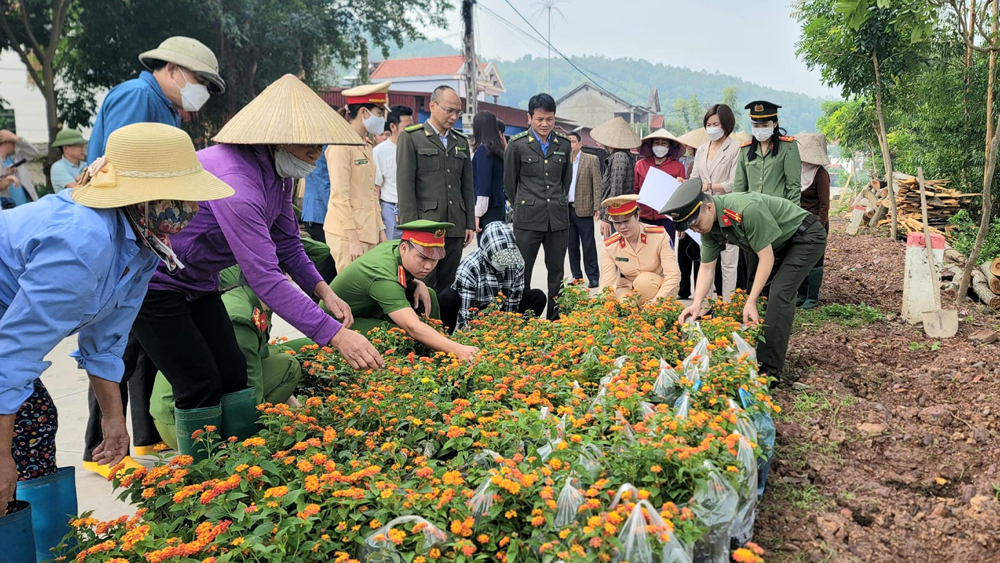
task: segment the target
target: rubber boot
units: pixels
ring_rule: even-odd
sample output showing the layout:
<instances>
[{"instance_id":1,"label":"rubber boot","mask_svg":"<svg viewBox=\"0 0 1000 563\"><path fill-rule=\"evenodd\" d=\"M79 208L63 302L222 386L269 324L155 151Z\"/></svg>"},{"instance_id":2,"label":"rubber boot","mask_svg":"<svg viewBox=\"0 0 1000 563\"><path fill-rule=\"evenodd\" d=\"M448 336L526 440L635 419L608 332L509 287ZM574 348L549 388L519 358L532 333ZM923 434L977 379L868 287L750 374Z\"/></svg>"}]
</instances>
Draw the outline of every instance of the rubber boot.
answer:
<instances>
[{"instance_id":1,"label":"rubber boot","mask_svg":"<svg viewBox=\"0 0 1000 563\"><path fill-rule=\"evenodd\" d=\"M191 409L185 409L175 408L174 414L175 416L177 443L177 451L181 454L191 455L196 463L209 457L205 441L196 442L191 436L197 430L202 430L205 426L210 425L221 427L222 421L222 406L217 406Z\"/></svg>"},{"instance_id":2,"label":"rubber boot","mask_svg":"<svg viewBox=\"0 0 1000 563\"><path fill-rule=\"evenodd\" d=\"M812 269L803 284L808 284L808 288L805 301L802 306L803 309L812 309L818 306L819 302L819 295L822 282L824 268L821 266Z\"/></svg>"},{"instance_id":3,"label":"rubber boot","mask_svg":"<svg viewBox=\"0 0 1000 563\"><path fill-rule=\"evenodd\" d=\"M16 497L31 504L32 508L32 522L36 559L38 563L56 558L51 549L59 545L65 535L71 531L68 522L78 514L77 497L74 467L63 467L53 474L17 483Z\"/></svg>"},{"instance_id":4,"label":"rubber boot","mask_svg":"<svg viewBox=\"0 0 1000 563\"><path fill-rule=\"evenodd\" d=\"M221 435L224 440L232 436L236 436L241 441L253 436L257 433L257 410L256 391L252 387L237 392L225 394L221 397L222 414Z\"/></svg>"},{"instance_id":5,"label":"rubber boot","mask_svg":"<svg viewBox=\"0 0 1000 563\"><path fill-rule=\"evenodd\" d=\"M22 500L17 500L10 504L13 511L0 518L0 551L3 555L3 562L8 563L37 563L32 520L32 508L30 504Z\"/></svg>"}]
</instances>

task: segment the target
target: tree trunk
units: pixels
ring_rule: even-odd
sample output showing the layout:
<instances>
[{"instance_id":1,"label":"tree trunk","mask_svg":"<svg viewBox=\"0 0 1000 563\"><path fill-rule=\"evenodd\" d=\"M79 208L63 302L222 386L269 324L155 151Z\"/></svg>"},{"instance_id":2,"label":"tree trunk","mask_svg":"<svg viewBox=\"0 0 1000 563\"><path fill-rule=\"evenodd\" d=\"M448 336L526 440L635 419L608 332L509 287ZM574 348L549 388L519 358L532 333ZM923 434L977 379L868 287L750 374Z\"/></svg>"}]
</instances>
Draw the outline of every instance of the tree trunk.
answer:
<instances>
[{"instance_id":1,"label":"tree trunk","mask_svg":"<svg viewBox=\"0 0 1000 563\"><path fill-rule=\"evenodd\" d=\"M891 158L889 152L882 100L882 96L878 56L873 50L872 57L874 66L876 94L876 110L879 128L878 135L883 155L884 165L887 185L889 190L890 214L891 219L890 228L891 237L894 241L897 237L897 209L895 193L893 188Z\"/></svg>"},{"instance_id":2,"label":"tree trunk","mask_svg":"<svg viewBox=\"0 0 1000 563\"><path fill-rule=\"evenodd\" d=\"M984 172L981 220L975 243L964 269L956 301L960 306L966 298L970 281L983 246L985 237L989 230L992 211L992 187L996 166L998 148L1000 148L1000 135L993 134L1000 126L999 122L994 128L992 119L993 101L993 91L995 83L996 50L990 52L987 107L987 130L988 148L986 158L986 168ZM991 44L995 47L997 42L998 14L998 6L1000 0L994 0L992 5Z\"/></svg>"},{"instance_id":3,"label":"tree trunk","mask_svg":"<svg viewBox=\"0 0 1000 563\"><path fill-rule=\"evenodd\" d=\"M51 187L51 165L61 158L61 149L52 147L59 129L58 110L58 97L54 82L54 71L51 60L42 60L42 68L45 84L40 86L46 105L46 115L48 134L48 154L43 165L43 170L46 182L46 187Z\"/></svg>"},{"instance_id":4,"label":"tree trunk","mask_svg":"<svg viewBox=\"0 0 1000 563\"><path fill-rule=\"evenodd\" d=\"M968 36L966 44L966 49L964 71L965 88L964 89L964 101L963 105L965 116L968 117L969 111L969 101L968 99L971 87L971 78L972 72L971 68L973 53L972 44L974 39L975 19L975 0L971 0L971 5L969 11L969 17Z\"/></svg>"}]
</instances>

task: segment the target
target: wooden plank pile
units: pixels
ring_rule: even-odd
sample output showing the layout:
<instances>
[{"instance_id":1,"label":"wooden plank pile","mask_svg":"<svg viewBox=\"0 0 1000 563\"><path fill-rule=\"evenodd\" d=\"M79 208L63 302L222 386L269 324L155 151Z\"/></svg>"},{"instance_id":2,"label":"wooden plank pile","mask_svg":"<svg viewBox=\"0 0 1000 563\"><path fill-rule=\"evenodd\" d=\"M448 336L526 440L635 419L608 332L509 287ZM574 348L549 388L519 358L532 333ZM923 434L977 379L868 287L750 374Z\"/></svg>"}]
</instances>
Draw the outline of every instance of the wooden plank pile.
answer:
<instances>
[{"instance_id":1,"label":"wooden plank pile","mask_svg":"<svg viewBox=\"0 0 1000 563\"><path fill-rule=\"evenodd\" d=\"M983 303L994 309L1000 309L1000 256L992 260L972 269L971 285L970 289ZM942 270L942 278L951 282L946 284L946 288L957 291L966 258L952 248L946 248L945 253L945 264Z\"/></svg>"},{"instance_id":2,"label":"wooden plank pile","mask_svg":"<svg viewBox=\"0 0 1000 563\"><path fill-rule=\"evenodd\" d=\"M948 223L949 219L961 210L971 198L978 197L982 194L969 194L945 187L950 182L945 179L925 180L927 196L929 228L931 232L947 235L954 227ZM920 188L916 178L901 174L894 174L894 182L896 189L897 217L898 232L902 236L914 232L922 232L923 228L920 199ZM879 228L888 227L891 220L889 216L889 187L873 179L869 189L879 197L869 215Z\"/></svg>"}]
</instances>

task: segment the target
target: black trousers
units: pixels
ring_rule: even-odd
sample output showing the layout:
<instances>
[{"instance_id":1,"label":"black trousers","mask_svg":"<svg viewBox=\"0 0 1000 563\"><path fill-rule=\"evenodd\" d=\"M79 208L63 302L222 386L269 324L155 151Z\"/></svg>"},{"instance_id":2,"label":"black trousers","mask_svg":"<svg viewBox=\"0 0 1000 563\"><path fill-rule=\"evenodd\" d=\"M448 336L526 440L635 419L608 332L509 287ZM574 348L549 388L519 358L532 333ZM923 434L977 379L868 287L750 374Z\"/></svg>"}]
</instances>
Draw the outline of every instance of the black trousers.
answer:
<instances>
[{"instance_id":1,"label":"black trousers","mask_svg":"<svg viewBox=\"0 0 1000 563\"><path fill-rule=\"evenodd\" d=\"M303 222L303 225L306 231L313 240L320 242L325 243L325 232L322 223L308 222Z\"/></svg>"},{"instance_id":2,"label":"black trousers","mask_svg":"<svg viewBox=\"0 0 1000 563\"><path fill-rule=\"evenodd\" d=\"M574 206L570 203L569 208L570 225L568 232L568 250L571 273L574 279L583 279L580 261L581 248L588 281L594 284L598 283L600 277L594 231L594 221L592 216L581 217L577 215Z\"/></svg>"},{"instance_id":3,"label":"black trousers","mask_svg":"<svg viewBox=\"0 0 1000 563\"><path fill-rule=\"evenodd\" d=\"M680 239L677 245L677 250L678 264L681 276L678 297L684 299L691 297L694 289L692 282L692 274L696 275L700 267L700 248L698 244L693 241L691 237L687 235Z\"/></svg>"},{"instance_id":4,"label":"black trousers","mask_svg":"<svg viewBox=\"0 0 1000 563\"><path fill-rule=\"evenodd\" d=\"M161 439L150 414L150 401L153 385L158 368L144 351L134 334L130 332L123 357L125 368L120 386L123 414L131 403L132 433L132 443L136 446L150 446L159 443ZM89 416L85 432L85 442L83 456L84 461L93 461L92 452L103 440L102 425L102 412L93 390L88 385L88 398Z\"/></svg>"},{"instance_id":5,"label":"black trousers","mask_svg":"<svg viewBox=\"0 0 1000 563\"><path fill-rule=\"evenodd\" d=\"M749 292L753 285L754 277L755 279L759 259L756 253L741 248L739 252L739 260L737 272L737 288L744 290L745 292Z\"/></svg>"},{"instance_id":6,"label":"black trousers","mask_svg":"<svg viewBox=\"0 0 1000 563\"><path fill-rule=\"evenodd\" d=\"M484 215L480 218L479 225L480 231L477 235L477 243L481 241L482 234L485 230L488 224L497 221L505 221L506 217L506 212L505 207L501 206L496 207L489 207Z\"/></svg>"},{"instance_id":7,"label":"black trousers","mask_svg":"<svg viewBox=\"0 0 1000 563\"><path fill-rule=\"evenodd\" d=\"M329 284L334 279L337 274L337 269L333 257L331 256L316 264L317 270L324 281ZM302 222L306 231L312 239L318 242L325 243L325 232L321 223L307 222Z\"/></svg>"},{"instance_id":8,"label":"black trousers","mask_svg":"<svg viewBox=\"0 0 1000 563\"><path fill-rule=\"evenodd\" d=\"M442 323L449 329L449 333L453 333L457 322L461 299L457 292L453 288L449 288L438 295ZM545 293L538 289L526 289L523 293L518 309L519 314L532 313L536 318L542 315L546 305L546 298Z\"/></svg>"},{"instance_id":9,"label":"black trousers","mask_svg":"<svg viewBox=\"0 0 1000 563\"><path fill-rule=\"evenodd\" d=\"M133 332L145 351L172 385L178 409L190 409L220 405L220 396L247 388L246 362L237 342L232 325L219 293L215 292L188 302L180 292L149 290L133 326Z\"/></svg>"},{"instance_id":10,"label":"black trousers","mask_svg":"<svg viewBox=\"0 0 1000 563\"><path fill-rule=\"evenodd\" d=\"M564 262L567 250L568 240L568 229L553 231L537 231L522 229L515 227L514 231L516 244L525 262L525 292L530 288L533 270L540 246L544 249L547 274L548 306L547 319L553 320L559 317L555 300L558 296L563 282L564 272Z\"/></svg>"},{"instance_id":11,"label":"black trousers","mask_svg":"<svg viewBox=\"0 0 1000 563\"><path fill-rule=\"evenodd\" d=\"M446 255L423 281L429 287L433 289L439 294L452 285L455 279L458 267L461 261L464 245L464 238L460 237L445 237L445 244Z\"/></svg>"}]
</instances>

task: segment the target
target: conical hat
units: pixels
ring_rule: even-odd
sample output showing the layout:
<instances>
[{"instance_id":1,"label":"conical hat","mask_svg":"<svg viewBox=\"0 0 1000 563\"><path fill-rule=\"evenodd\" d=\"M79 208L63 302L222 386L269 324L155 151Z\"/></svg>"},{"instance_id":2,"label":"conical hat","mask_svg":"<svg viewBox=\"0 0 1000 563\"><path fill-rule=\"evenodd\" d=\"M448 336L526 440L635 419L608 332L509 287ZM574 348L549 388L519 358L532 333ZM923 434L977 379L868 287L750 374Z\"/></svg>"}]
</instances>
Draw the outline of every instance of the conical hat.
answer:
<instances>
[{"instance_id":1,"label":"conical hat","mask_svg":"<svg viewBox=\"0 0 1000 563\"><path fill-rule=\"evenodd\" d=\"M213 139L217 143L246 144L363 145L364 141L347 122L312 90L294 75L286 74L269 86L228 121Z\"/></svg>"},{"instance_id":2,"label":"conical hat","mask_svg":"<svg viewBox=\"0 0 1000 563\"><path fill-rule=\"evenodd\" d=\"M729 136L735 141L740 144L742 144L751 141L751 136L744 131L736 131Z\"/></svg>"},{"instance_id":3,"label":"conical hat","mask_svg":"<svg viewBox=\"0 0 1000 563\"><path fill-rule=\"evenodd\" d=\"M679 142L689 147L696 149L700 147L711 140L705 128L699 128L688 132L678 138Z\"/></svg>"},{"instance_id":4,"label":"conical hat","mask_svg":"<svg viewBox=\"0 0 1000 563\"><path fill-rule=\"evenodd\" d=\"M795 139L799 146L799 150L801 162L815 165L826 166L831 163L827 151L827 142L824 134L818 133L802 133L795 135Z\"/></svg>"},{"instance_id":5,"label":"conical hat","mask_svg":"<svg viewBox=\"0 0 1000 563\"><path fill-rule=\"evenodd\" d=\"M640 146L641 142L638 136L626 122L620 117L615 117L591 130L591 138L598 143L606 147L614 149L633 149Z\"/></svg>"}]
</instances>

